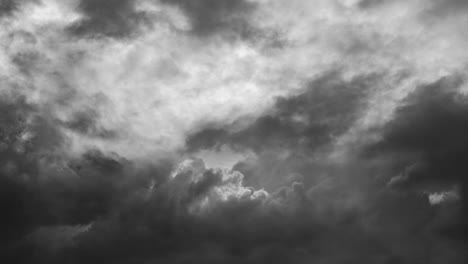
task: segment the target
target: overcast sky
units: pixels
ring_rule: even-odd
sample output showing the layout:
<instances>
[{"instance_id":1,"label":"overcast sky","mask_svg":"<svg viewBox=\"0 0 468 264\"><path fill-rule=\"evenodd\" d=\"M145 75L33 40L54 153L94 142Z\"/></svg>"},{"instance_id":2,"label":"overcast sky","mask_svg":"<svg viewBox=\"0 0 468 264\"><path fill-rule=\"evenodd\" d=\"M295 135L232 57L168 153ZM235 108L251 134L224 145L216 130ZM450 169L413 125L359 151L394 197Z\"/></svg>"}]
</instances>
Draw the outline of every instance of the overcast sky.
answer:
<instances>
[{"instance_id":1,"label":"overcast sky","mask_svg":"<svg viewBox=\"0 0 468 264\"><path fill-rule=\"evenodd\" d=\"M291 263L462 264L468 262L468 51L468 1L460 0L9 0L0 0L0 263L76 264L87 263L141 264L166 263Z\"/></svg>"}]
</instances>

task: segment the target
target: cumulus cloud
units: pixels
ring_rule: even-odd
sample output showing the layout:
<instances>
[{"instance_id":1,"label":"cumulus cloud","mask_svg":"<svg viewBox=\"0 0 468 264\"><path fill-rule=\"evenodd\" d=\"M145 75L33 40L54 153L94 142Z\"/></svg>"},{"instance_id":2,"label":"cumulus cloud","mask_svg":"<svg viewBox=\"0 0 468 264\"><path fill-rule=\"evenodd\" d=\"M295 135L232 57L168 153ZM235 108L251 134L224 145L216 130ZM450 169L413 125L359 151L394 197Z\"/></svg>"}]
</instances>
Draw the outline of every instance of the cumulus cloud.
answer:
<instances>
[{"instance_id":1,"label":"cumulus cloud","mask_svg":"<svg viewBox=\"0 0 468 264\"><path fill-rule=\"evenodd\" d=\"M468 233L467 126L466 51L466 5L463 1L337 0L302 1L260 0L4 0L0 2L0 261L7 263L411 263L466 263Z\"/></svg>"},{"instance_id":2,"label":"cumulus cloud","mask_svg":"<svg viewBox=\"0 0 468 264\"><path fill-rule=\"evenodd\" d=\"M258 263L293 261L304 263L311 261L412 261L422 258L430 259L439 254L451 254L450 241L443 237L426 238L437 234L431 230L447 224L442 220L438 220L437 208L430 206L426 198L410 194L380 193L366 194L376 198L348 204L349 195L335 196L350 186L335 181L328 184L321 184L309 189L300 182L294 182L272 192L245 186L242 173L224 169L207 169L201 159L188 159L175 167L169 177L138 177L138 170L126 170L121 167L130 165L108 158L84 161L89 173L95 173L92 181L106 181L100 177L116 177L122 170L132 174L131 178L120 181L114 178L111 182L120 182L120 187L108 187L101 185L113 199L112 206L107 206L108 212L93 220L83 218L84 223L74 226L63 226L64 220L52 227L37 226L35 231L9 248L10 259L31 260L31 256L41 256L41 260L50 262L97 263L103 259L120 263L137 262L165 262L170 263L200 261L229 263L239 261ZM38 240L42 242L49 241L50 248L30 247ZM91 185L77 185L78 189L89 194ZM438 245L438 250L428 255L424 248ZM56 200L50 200L47 208L57 210ZM459 255L451 258L457 263L462 263ZM65 196L72 198L81 194L77 192ZM62 217L70 216L70 212L62 212ZM330 258L337 249L341 254ZM54 246L55 241L62 241L59 247ZM400 239L409 239L402 246ZM434 221L443 221L434 227ZM93 201L102 200L94 196Z\"/></svg>"}]
</instances>

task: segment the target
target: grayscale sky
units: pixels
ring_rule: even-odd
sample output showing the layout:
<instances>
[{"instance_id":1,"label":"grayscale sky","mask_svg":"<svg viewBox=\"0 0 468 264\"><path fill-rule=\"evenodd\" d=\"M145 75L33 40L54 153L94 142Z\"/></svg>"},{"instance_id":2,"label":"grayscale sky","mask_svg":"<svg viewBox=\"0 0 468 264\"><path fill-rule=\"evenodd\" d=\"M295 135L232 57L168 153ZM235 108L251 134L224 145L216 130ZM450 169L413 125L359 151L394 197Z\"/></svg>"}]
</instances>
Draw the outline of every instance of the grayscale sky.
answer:
<instances>
[{"instance_id":1,"label":"grayscale sky","mask_svg":"<svg viewBox=\"0 0 468 264\"><path fill-rule=\"evenodd\" d=\"M0 0L0 263L121 264L186 263L289 263L463 264L468 262L468 51L468 1L460 0L7 0Z\"/></svg>"}]
</instances>

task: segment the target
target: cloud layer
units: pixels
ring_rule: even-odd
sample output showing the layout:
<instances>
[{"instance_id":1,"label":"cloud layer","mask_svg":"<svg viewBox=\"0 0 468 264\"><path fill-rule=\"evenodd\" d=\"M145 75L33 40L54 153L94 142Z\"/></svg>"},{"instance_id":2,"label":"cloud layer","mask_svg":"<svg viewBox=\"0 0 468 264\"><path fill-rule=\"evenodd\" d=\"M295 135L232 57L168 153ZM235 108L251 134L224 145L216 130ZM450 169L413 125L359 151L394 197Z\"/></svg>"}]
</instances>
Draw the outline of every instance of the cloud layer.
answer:
<instances>
[{"instance_id":1,"label":"cloud layer","mask_svg":"<svg viewBox=\"0 0 468 264\"><path fill-rule=\"evenodd\" d=\"M468 226L467 163L468 104L465 73L468 60L465 50L468 40L464 32L468 11L465 1L335 0L331 1L227 0L9 0L0 2L0 260L6 263L383 263L465 263L467 259Z\"/></svg>"}]
</instances>

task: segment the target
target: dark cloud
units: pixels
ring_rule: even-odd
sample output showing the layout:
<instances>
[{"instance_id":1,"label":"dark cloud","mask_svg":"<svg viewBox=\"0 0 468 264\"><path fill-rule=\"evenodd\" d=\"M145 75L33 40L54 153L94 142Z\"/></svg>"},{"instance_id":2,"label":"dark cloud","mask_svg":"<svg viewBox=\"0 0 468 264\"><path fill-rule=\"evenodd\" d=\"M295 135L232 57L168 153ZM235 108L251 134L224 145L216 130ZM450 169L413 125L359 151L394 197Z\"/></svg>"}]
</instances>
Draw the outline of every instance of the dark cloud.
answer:
<instances>
[{"instance_id":1,"label":"dark cloud","mask_svg":"<svg viewBox=\"0 0 468 264\"><path fill-rule=\"evenodd\" d=\"M261 187L271 190L276 188L285 183L285 177L296 174L304 176L307 183L312 183L318 180L317 178L327 174L324 164L319 158L314 161L314 157L319 155L331 147L335 139L347 131L360 115L364 109L367 95L372 87L379 79L379 75L361 76L345 81L337 71L325 75L309 83L306 90L301 94L287 98L278 98L272 112L259 118L251 125L240 131L231 132L228 128L207 128L188 137L187 146L189 151L196 151L202 149L218 148L223 145L228 145L235 149L251 149L258 155L258 159L242 161L234 167L246 175L246 182L256 187ZM312 169L317 173L313 175L308 174Z\"/></svg>"},{"instance_id":2,"label":"dark cloud","mask_svg":"<svg viewBox=\"0 0 468 264\"><path fill-rule=\"evenodd\" d=\"M453 75L420 87L406 98L397 109L391 121L374 132L382 137L350 151L348 158L338 161L328 156L337 138L347 133L367 108L368 96L383 78L379 73L348 78L339 72L328 73L308 83L299 95L278 98L270 111L242 129L234 125L206 127L187 138L187 148L178 153L185 157L206 149L216 149L226 145L233 150L253 154L230 169L207 168L201 159L194 158L178 163L171 159L154 161L152 156L132 160L96 149L78 153L70 151L69 133L94 140L112 140L121 135L102 126L99 108L108 99L83 97L60 71L50 77L61 89L51 107L32 104L37 92L28 100L20 96L6 95L0 99L0 263L266 263L416 263L433 264L446 263L461 264L467 262L468 209L468 182L466 175L468 160L468 102L466 96L457 91L466 83L461 76ZM249 23L250 16L257 6L251 1L205 0L161 0L166 4L178 7L186 14L192 24L192 34L202 37L224 34L248 39L261 33ZM136 32L146 16L135 9L135 0L80 0L78 8L85 17L69 29L75 37L127 37ZM5 38L12 64L26 79L43 70L46 60L36 46L39 41L32 32L16 31ZM373 52L372 44L357 42L345 47L345 52ZM427 196L452 190L451 202L431 203ZM0 1L0 15L13 13L21 1ZM463 9L465 4L459 1L447 1L436 5L442 14L453 8ZM62 65L71 67L82 55L76 52ZM385 2L359 1L362 8L369 8ZM55 113L62 107L71 107L66 117ZM88 108L76 108L84 99L91 100ZM48 96L45 87L37 97ZM21 44L18 50L13 48L14 44Z\"/></svg>"},{"instance_id":3,"label":"dark cloud","mask_svg":"<svg viewBox=\"0 0 468 264\"><path fill-rule=\"evenodd\" d=\"M117 137L117 132L109 130L100 126L100 117L98 113L93 110L89 109L87 110L80 111L76 113L68 120L60 123L67 128L73 131L86 136L107 139L113 139Z\"/></svg>"},{"instance_id":4,"label":"dark cloud","mask_svg":"<svg viewBox=\"0 0 468 264\"><path fill-rule=\"evenodd\" d=\"M18 5L18 1L16 0L4 0L0 2L0 16L3 15L7 15L11 13L15 10L17 9Z\"/></svg>"},{"instance_id":5,"label":"dark cloud","mask_svg":"<svg viewBox=\"0 0 468 264\"><path fill-rule=\"evenodd\" d=\"M2 227L8 236L2 236L2 242L3 250L0 255L13 263L30 263L39 253L40 257L35 263L42 263L49 259L42 259L42 253L53 253L52 258L56 259L58 251L63 247L73 245L72 240L69 244L53 246L57 239L67 239L68 234L61 234L61 230L55 230L56 227L61 226L71 229L87 226L100 219L108 217L128 203L132 196L146 190L152 181L164 179L168 173L164 166L157 168L148 167L143 170L136 170L131 163L115 156L104 155L97 151L92 151L77 159L60 160L36 171L36 180L22 181L6 175L1 175L2 187L2 204L4 209L2 216ZM54 232L59 238L50 238L51 234L34 235L34 241L29 240L30 235L35 233L43 228L51 228L50 232ZM54 252L48 252L51 246L42 244L48 239L54 248Z\"/></svg>"},{"instance_id":6,"label":"dark cloud","mask_svg":"<svg viewBox=\"0 0 468 264\"><path fill-rule=\"evenodd\" d=\"M164 166L157 168L149 166L137 171L131 163L117 156L105 155L98 151L91 151L80 157L74 158L62 154L67 145L67 140L55 122L49 118L35 106L27 103L22 97L14 98L5 97L0 104L0 204L2 212L0 219L0 231L2 235L0 241L0 259L6 258L9 263L18 263L15 259L23 254L25 250L36 250L36 247L26 246L22 241L27 235L43 226L70 225L86 225L95 220L106 215L128 197L126 193L148 186L150 181L168 174L168 168ZM125 176L132 175L131 181Z\"/></svg>"},{"instance_id":7,"label":"dark cloud","mask_svg":"<svg viewBox=\"0 0 468 264\"><path fill-rule=\"evenodd\" d=\"M432 207L425 195L408 189L392 188L370 176L374 172L360 163L358 157L349 164L326 164L308 159L310 144L300 149L292 138L284 137L292 142L280 146L285 150L302 150L278 162L277 148L259 148L260 162L238 164L235 168L241 171L266 175L283 174L284 181L273 184L268 193L261 190L263 183L250 188L252 180L235 171L206 168L202 159L193 159L182 163L174 169L171 162L150 165L124 159L115 154L90 151L78 157L57 156L68 140L59 132L56 122L50 121L45 113L21 99L1 104L2 143L0 181L2 210L2 258L9 263L174 263L308 263L312 262L333 263L466 263L466 247L457 242L455 234L459 234L461 216L457 203ZM408 98L384 132L384 141L373 147L376 154L414 152L439 152L413 139L401 139L427 121L418 121L425 116L419 111L433 111L430 119L438 122L437 113L446 113L440 109L452 109L440 119L445 120L454 113L464 113L456 106L460 103L453 92L442 92L440 88L459 87L461 80L449 78L428 86ZM330 98L316 91L309 96L278 100L277 116L286 119L298 113L313 116L313 111L329 113L330 119L324 123L343 131L333 118L348 120L339 113L352 111L341 106L325 111L329 105ZM444 124L446 128L459 128L457 118ZM432 140L439 139L439 133L434 132ZM277 134L275 141L288 134ZM364 82L360 80L354 85L362 87ZM331 100L334 105L343 101ZM407 127L417 126L403 133ZM323 85L328 88L343 86ZM264 169L257 168L261 162ZM357 100L354 110L359 108ZM28 130L31 136L24 136Z\"/></svg>"},{"instance_id":8,"label":"dark cloud","mask_svg":"<svg viewBox=\"0 0 468 264\"><path fill-rule=\"evenodd\" d=\"M24 98L10 98L6 97L0 103L0 161L1 201L2 214L0 226L2 237L0 242L4 248L7 242L18 237L28 231L34 224L34 219L42 219L44 211L40 200L32 190L35 182L38 181L38 173L41 169L40 161L47 161L49 155L58 145L62 144L63 139L60 135L50 124L46 119L34 115L35 108L25 102Z\"/></svg>"},{"instance_id":9,"label":"dark cloud","mask_svg":"<svg viewBox=\"0 0 468 264\"><path fill-rule=\"evenodd\" d=\"M18 155L17 159L30 162L28 173L36 177L21 179L19 173L1 174L3 211L2 216L3 249L2 258L11 263L99 263L103 261L115 263L282 263L286 262L361 263L430 263L437 256L452 263L464 263L460 249L453 253L451 243L431 230L434 221L439 221L438 226L446 226L446 220L440 218L436 208L430 206L426 198L413 194L402 194L379 190L375 185L370 189L361 184L351 184L361 178L331 178L330 184L315 184L310 188L299 182L301 177L293 177L280 188L269 193L243 186L241 173L206 168L203 161L197 159L183 163L175 171L169 163L157 166L139 165L114 155L91 151L78 158L51 157L44 159L44 155ZM1 135L3 140L17 139L30 124L26 121L34 108L21 101L15 104L5 104L1 122L9 130ZM27 153L43 153L50 148L62 145L64 140L36 145ZM363 197L360 203L345 205L358 194ZM35 134L47 130L42 127L53 123L46 123L34 127ZM2 155L2 162L14 154Z\"/></svg>"},{"instance_id":10,"label":"dark cloud","mask_svg":"<svg viewBox=\"0 0 468 264\"><path fill-rule=\"evenodd\" d=\"M430 169L431 175L427 179L431 179L443 181L462 180L463 168L451 165L465 164L464 160L466 155L465 150L468 145L466 134L468 130L468 117L467 113L468 107L467 98L456 90L463 84L463 80L457 76L443 78L433 83L420 87L406 99L396 111L394 119L385 126L381 141L369 148L371 154L376 152L395 153L407 153L416 160L421 160L406 171L409 173L426 170L427 165L436 166Z\"/></svg>"},{"instance_id":11,"label":"dark cloud","mask_svg":"<svg viewBox=\"0 0 468 264\"><path fill-rule=\"evenodd\" d=\"M125 37L135 33L141 23L145 21L145 13L135 10L135 0L80 0L79 5L80 10L84 16L82 20L78 22L70 28L71 32L78 35L100 36Z\"/></svg>"},{"instance_id":12,"label":"dark cloud","mask_svg":"<svg viewBox=\"0 0 468 264\"><path fill-rule=\"evenodd\" d=\"M304 93L288 98L278 98L272 113L259 118L251 125L241 131L231 132L227 129L208 128L190 136L186 142L189 150L217 147L223 144L229 144L235 147L241 147L250 148L258 152L268 148L285 149L301 148L316 149L321 147L346 131L359 115L363 108L367 93L379 76L360 76L348 81L344 81L339 73L334 72L310 82Z\"/></svg>"},{"instance_id":13,"label":"dark cloud","mask_svg":"<svg viewBox=\"0 0 468 264\"><path fill-rule=\"evenodd\" d=\"M468 12L468 2L463 0L445 0L443 1L429 1L426 7L422 13L424 19L428 20L444 18L448 18Z\"/></svg>"},{"instance_id":14,"label":"dark cloud","mask_svg":"<svg viewBox=\"0 0 468 264\"><path fill-rule=\"evenodd\" d=\"M305 263L315 262L332 263L360 263L364 262L381 263L438 263L437 258L457 263L464 262L459 250L453 254L451 244L431 231L431 225L439 217L435 208L430 206L424 197L411 194L403 195L391 192L367 192L369 200L361 203L359 207L342 207L349 195L338 195L349 186L339 184L331 188L316 187L308 190L300 183L289 184L268 196L255 194L252 190L238 184L239 174L205 168L202 161L196 160L186 164L173 176L157 183L150 188L127 188L134 190L126 193L116 192L123 202L114 202L108 214L93 221L92 225L74 236L63 248L53 253L39 251L41 259L36 259L36 264L45 259L49 263L100 263L104 260L113 263L191 263L195 262L214 263L282 263L286 262ZM34 239L44 242L47 238L54 245L53 239L66 239L83 226L55 228L48 231L42 228L34 233ZM246 193L234 194L223 200L216 192L216 187L227 192L242 188ZM199 212L191 210L198 204L204 205ZM115 169L106 158L104 167ZM24 255L27 261L32 255ZM210 199L203 204L204 198Z\"/></svg>"},{"instance_id":15,"label":"dark cloud","mask_svg":"<svg viewBox=\"0 0 468 264\"><path fill-rule=\"evenodd\" d=\"M385 2L385 0L361 0L360 2L359 0L357 4L359 8L365 8L363 9L369 8L373 8L371 7L377 6Z\"/></svg>"},{"instance_id":16,"label":"dark cloud","mask_svg":"<svg viewBox=\"0 0 468 264\"><path fill-rule=\"evenodd\" d=\"M243 0L161 0L162 3L178 6L189 18L192 26L192 31L195 35L206 36L221 32L228 33L235 33L245 38L258 33L257 30L250 25L248 17L250 13L254 10L256 5L255 3Z\"/></svg>"},{"instance_id":17,"label":"dark cloud","mask_svg":"<svg viewBox=\"0 0 468 264\"><path fill-rule=\"evenodd\" d=\"M464 0L427 0L429 1L419 2L420 6L418 13L419 18L421 18L426 22L433 23L440 22L440 19L444 19L451 18L464 14L468 11L468 2ZM384 8L391 4L405 4L409 1L393 0L362 0L357 2L357 7L366 10L371 10L374 8ZM418 2L417 0L412 2Z\"/></svg>"},{"instance_id":18,"label":"dark cloud","mask_svg":"<svg viewBox=\"0 0 468 264\"><path fill-rule=\"evenodd\" d=\"M36 157L53 153L58 147L64 143L64 139L58 130L54 127L52 122L46 118L36 114L37 108L25 102L24 98L20 97L19 98L0 102L1 115L0 118L0 143L1 159L5 166L4 171L19 175L35 173L38 169L34 164Z\"/></svg>"},{"instance_id":19,"label":"dark cloud","mask_svg":"<svg viewBox=\"0 0 468 264\"><path fill-rule=\"evenodd\" d=\"M366 10L366 9L368 10L374 8L378 8L383 7L388 4L398 3L399 2L403 2L400 0L361 0L356 3L357 7Z\"/></svg>"},{"instance_id":20,"label":"dark cloud","mask_svg":"<svg viewBox=\"0 0 468 264\"><path fill-rule=\"evenodd\" d=\"M456 75L443 78L433 83L419 87L415 92L410 95L396 111L394 119L385 126L383 131L382 140L367 149L369 155L375 158L386 157L393 160L395 156L399 156L401 161L398 165L400 172L389 181L389 185L394 188L431 192L449 190L455 186L461 187L462 201L461 216L454 216L459 228L454 229L454 235L467 239L468 230L466 225L468 202L467 194L468 188L468 180L466 176L468 160L468 142L467 138L468 128L468 102L466 96L457 91L464 83L463 79Z\"/></svg>"},{"instance_id":21,"label":"dark cloud","mask_svg":"<svg viewBox=\"0 0 468 264\"><path fill-rule=\"evenodd\" d=\"M0 2L0 17L4 16L8 16L13 14L16 11L20 9L21 5L26 4L24 3L38 2L38 0L3 0L1 1Z\"/></svg>"}]
</instances>

